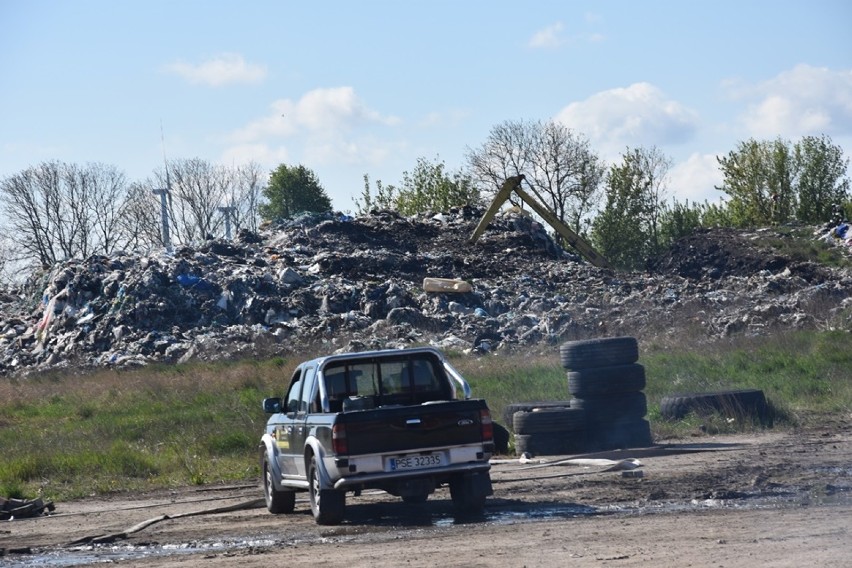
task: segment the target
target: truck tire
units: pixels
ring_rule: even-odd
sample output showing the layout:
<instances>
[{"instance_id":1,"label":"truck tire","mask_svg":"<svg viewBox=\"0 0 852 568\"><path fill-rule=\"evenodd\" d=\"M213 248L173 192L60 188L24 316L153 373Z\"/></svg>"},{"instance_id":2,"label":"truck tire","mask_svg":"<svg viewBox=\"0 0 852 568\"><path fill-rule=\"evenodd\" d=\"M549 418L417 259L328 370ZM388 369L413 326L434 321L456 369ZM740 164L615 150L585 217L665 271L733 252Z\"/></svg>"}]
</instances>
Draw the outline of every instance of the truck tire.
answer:
<instances>
[{"instance_id":1,"label":"truck tire","mask_svg":"<svg viewBox=\"0 0 852 568\"><path fill-rule=\"evenodd\" d=\"M560 347L560 356L562 367L571 370L576 370L610 366L633 364L638 360L638 341L633 337L623 337L600 338L567 342Z\"/></svg>"},{"instance_id":2,"label":"truck tire","mask_svg":"<svg viewBox=\"0 0 852 568\"><path fill-rule=\"evenodd\" d=\"M580 409L562 408L550 408L528 412L520 411L515 413L513 417L513 429L516 434L530 434L555 432L562 434L576 430L581 430L585 428L585 411Z\"/></svg>"},{"instance_id":3,"label":"truck tire","mask_svg":"<svg viewBox=\"0 0 852 568\"><path fill-rule=\"evenodd\" d=\"M450 480L449 485L451 497L456 514L467 517L474 517L482 514L487 496L484 492L474 492L472 489L474 485L469 478L470 476L463 474L453 476ZM486 474L473 474L476 475L488 475Z\"/></svg>"},{"instance_id":4,"label":"truck tire","mask_svg":"<svg viewBox=\"0 0 852 568\"><path fill-rule=\"evenodd\" d=\"M295 491L279 491L274 488L273 475L269 462L268 456L264 453L262 470L266 506L269 512L275 514L288 514L294 512L295 502Z\"/></svg>"},{"instance_id":5,"label":"truck tire","mask_svg":"<svg viewBox=\"0 0 852 568\"><path fill-rule=\"evenodd\" d=\"M642 391L646 385L645 369L641 364L634 363L630 364L591 368L568 372L568 390L574 397L581 398L588 396L594 396Z\"/></svg>"},{"instance_id":6,"label":"truck tire","mask_svg":"<svg viewBox=\"0 0 852 568\"><path fill-rule=\"evenodd\" d=\"M499 455L504 455L508 453L508 447L510 436L509 430L505 427L498 423L494 422L493 425L493 438L495 446L495 453Z\"/></svg>"},{"instance_id":7,"label":"truck tire","mask_svg":"<svg viewBox=\"0 0 852 568\"><path fill-rule=\"evenodd\" d=\"M504 423L509 427L513 428L513 417L516 412L521 411L529 412L536 409L549 408L570 408L570 400L562 401L542 401L526 402L512 403L505 406L502 415Z\"/></svg>"},{"instance_id":8,"label":"truck tire","mask_svg":"<svg viewBox=\"0 0 852 568\"><path fill-rule=\"evenodd\" d=\"M342 520L344 515L345 505L345 492L336 490L327 490L321 488L320 476L319 470L315 456L311 456L310 464L308 470L310 504L313 515L317 524L324 525L338 525Z\"/></svg>"}]
</instances>

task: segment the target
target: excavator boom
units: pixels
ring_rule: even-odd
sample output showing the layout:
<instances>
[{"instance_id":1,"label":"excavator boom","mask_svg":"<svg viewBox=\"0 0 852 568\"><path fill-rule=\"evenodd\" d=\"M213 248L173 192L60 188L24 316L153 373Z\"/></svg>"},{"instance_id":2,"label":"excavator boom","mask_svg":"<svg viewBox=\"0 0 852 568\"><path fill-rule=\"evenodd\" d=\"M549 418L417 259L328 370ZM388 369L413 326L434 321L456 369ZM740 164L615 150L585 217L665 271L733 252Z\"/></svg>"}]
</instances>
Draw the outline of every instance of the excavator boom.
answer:
<instances>
[{"instance_id":1,"label":"excavator boom","mask_svg":"<svg viewBox=\"0 0 852 568\"><path fill-rule=\"evenodd\" d=\"M525 202L543 219L551 225L565 240L593 265L602 268L609 268L610 266L607 260L603 257L586 241L560 221L556 215L541 204L525 191L521 189L520 184L524 178L523 174L508 178L504 183L480 221L470 240L471 244L477 241L501 207L510 196L513 191Z\"/></svg>"}]
</instances>

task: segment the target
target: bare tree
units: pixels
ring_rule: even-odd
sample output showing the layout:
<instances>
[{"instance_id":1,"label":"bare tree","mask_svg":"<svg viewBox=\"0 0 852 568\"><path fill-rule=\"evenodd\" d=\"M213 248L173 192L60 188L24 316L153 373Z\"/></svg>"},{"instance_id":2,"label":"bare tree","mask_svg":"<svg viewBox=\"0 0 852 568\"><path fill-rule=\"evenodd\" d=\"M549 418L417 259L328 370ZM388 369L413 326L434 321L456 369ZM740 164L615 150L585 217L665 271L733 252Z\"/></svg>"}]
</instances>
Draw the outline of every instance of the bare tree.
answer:
<instances>
[{"instance_id":1,"label":"bare tree","mask_svg":"<svg viewBox=\"0 0 852 568\"><path fill-rule=\"evenodd\" d=\"M14 245L15 261L27 261L43 266L48 266L60 260L76 257L82 258L94 253L111 253L123 240L118 221L124 202L126 188L124 175L112 166L96 163L81 166L54 161L43 163L0 181L0 192L3 196L2 208L9 232L7 237Z\"/></svg>"},{"instance_id":2,"label":"bare tree","mask_svg":"<svg viewBox=\"0 0 852 568\"><path fill-rule=\"evenodd\" d=\"M219 212L219 207L233 207L230 220L234 228L257 229L260 194L264 184L264 175L260 166L253 162L238 168L230 168L197 159L170 161L166 167L155 171L152 177L131 187L128 200L128 214L123 224L136 248L145 249L154 246L163 246L160 197L153 192L160 189L167 189L167 212L169 223L170 243L174 245L187 245L198 242L210 236L224 236L225 217Z\"/></svg>"},{"instance_id":3,"label":"bare tree","mask_svg":"<svg viewBox=\"0 0 852 568\"><path fill-rule=\"evenodd\" d=\"M508 177L523 174L531 192L562 221L576 232L581 233L589 222L588 217L595 209L601 197L600 189L604 174L604 167L596 154L592 152L587 139L555 121L508 121L494 127L485 143L477 150L468 150L467 159L473 177L484 186L496 191Z\"/></svg>"},{"instance_id":4,"label":"bare tree","mask_svg":"<svg viewBox=\"0 0 852 568\"><path fill-rule=\"evenodd\" d=\"M230 206L235 207L232 219L235 224L236 228L243 228L253 232L257 231L260 219L259 213L262 191L265 186L266 176L260 165L255 162L250 162L237 168L231 172L232 179L231 183L232 187Z\"/></svg>"},{"instance_id":5,"label":"bare tree","mask_svg":"<svg viewBox=\"0 0 852 568\"><path fill-rule=\"evenodd\" d=\"M125 206L120 220L122 231L126 236L127 247L131 250L146 252L156 247L161 247L165 246L161 229L161 211L160 200L152 191L153 182L149 179L144 182L134 182L129 187Z\"/></svg>"}]
</instances>

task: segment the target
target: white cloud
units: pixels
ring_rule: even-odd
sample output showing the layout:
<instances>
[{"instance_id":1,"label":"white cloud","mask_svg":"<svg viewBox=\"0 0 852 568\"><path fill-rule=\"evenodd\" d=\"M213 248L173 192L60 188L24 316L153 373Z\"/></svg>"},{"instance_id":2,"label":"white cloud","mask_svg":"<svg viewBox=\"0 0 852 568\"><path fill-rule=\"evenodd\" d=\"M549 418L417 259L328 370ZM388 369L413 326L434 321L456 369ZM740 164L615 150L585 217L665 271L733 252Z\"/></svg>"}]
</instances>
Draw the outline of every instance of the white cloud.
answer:
<instances>
[{"instance_id":1,"label":"white cloud","mask_svg":"<svg viewBox=\"0 0 852 568\"><path fill-rule=\"evenodd\" d=\"M286 163L290 160L290 155L287 149L281 146L275 147L265 144L259 143L257 144L250 144L238 145L227 148L223 153L220 160L221 163L229 166L233 165L237 166L244 165L250 162L255 162L269 169L276 167L281 163Z\"/></svg>"},{"instance_id":2,"label":"white cloud","mask_svg":"<svg viewBox=\"0 0 852 568\"><path fill-rule=\"evenodd\" d=\"M241 55L233 53L224 53L196 65L181 61L177 61L164 66L164 70L179 76L193 84L199 84L217 87L232 84L254 84L262 82L268 73L264 65L247 63Z\"/></svg>"},{"instance_id":3,"label":"white cloud","mask_svg":"<svg viewBox=\"0 0 852 568\"><path fill-rule=\"evenodd\" d=\"M359 98L352 87L314 89L297 100L279 99L271 103L269 114L251 122L228 137L233 146L224 152L226 156L252 155L257 162L274 165L286 161L298 162L312 168L327 164L342 165L379 164L394 153L394 144L377 138L373 132L375 128L394 127L400 123L399 118L384 115L370 108Z\"/></svg>"},{"instance_id":4,"label":"white cloud","mask_svg":"<svg viewBox=\"0 0 852 568\"><path fill-rule=\"evenodd\" d=\"M560 22L555 23L534 33L527 45L532 48L553 48L558 47L566 42L563 36L564 23Z\"/></svg>"},{"instance_id":5,"label":"white cloud","mask_svg":"<svg viewBox=\"0 0 852 568\"><path fill-rule=\"evenodd\" d=\"M596 150L606 156L612 156L621 153L626 147L655 146L681 144L693 138L698 123L697 114L678 102L667 98L661 90L651 84L643 82L633 84L626 88L618 88L598 93L581 102L571 103L557 114L555 119L588 137Z\"/></svg>"},{"instance_id":6,"label":"white cloud","mask_svg":"<svg viewBox=\"0 0 852 568\"><path fill-rule=\"evenodd\" d=\"M283 99L277 100L270 104L271 113L250 123L232 134L234 140L240 142L249 142L263 139L270 136L281 137L306 136L317 138L333 138L358 126L371 125L394 126L400 123L399 119L391 116L383 116L378 112L368 108L357 96L352 87L336 87L338 88L315 89L303 95L299 100Z\"/></svg>"},{"instance_id":7,"label":"white cloud","mask_svg":"<svg viewBox=\"0 0 852 568\"><path fill-rule=\"evenodd\" d=\"M798 65L791 70L786 71L767 81L749 88L741 88L732 93L735 97L753 101L741 118L750 135L757 138L774 138L778 136L793 138L801 136L825 134L834 135L852 135L852 70L837 71L805 65Z\"/></svg>"},{"instance_id":8,"label":"white cloud","mask_svg":"<svg viewBox=\"0 0 852 568\"><path fill-rule=\"evenodd\" d=\"M669 173L669 188L671 195L680 202L701 203L705 202L716 203L722 198L727 197L724 193L714 188L722 184L723 177L718 165L716 154L705 154L693 153L686 161L674 165Z\"/></svg>"}]
</instances>

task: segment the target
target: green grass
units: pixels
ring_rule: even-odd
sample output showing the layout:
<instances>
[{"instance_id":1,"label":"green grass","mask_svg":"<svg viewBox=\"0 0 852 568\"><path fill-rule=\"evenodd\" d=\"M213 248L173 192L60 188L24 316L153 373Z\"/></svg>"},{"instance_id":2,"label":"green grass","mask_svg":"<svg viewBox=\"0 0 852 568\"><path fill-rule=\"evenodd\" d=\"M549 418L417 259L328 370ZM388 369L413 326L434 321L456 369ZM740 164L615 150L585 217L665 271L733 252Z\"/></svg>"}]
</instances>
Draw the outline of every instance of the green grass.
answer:
<instances>
[{"instance_id":1,"label":"green grass","mask_svg":"<svg viewBox=\"0 0 852 568\"><path fill-rule=\"evenodd\" d=\"M23 379L0 379L0 495L10 497L43 497L56 500L110 492L208 483L258 481L257 445L266 420L260 405L264 397L282 395L297 359L152 367L125 372L99 371L84 375L33 376ZM754 426L691 417L673 424L660 420L659 403L663 396L675 393L738 388L761 388L776 411L775 428L789 428L831 414L848 416L852 410L852 334L845 332L799 332L765 338L739 339L705 345L688 344L677 347L640 343L640 361L646 368L649 415L657 439L704 429L708 431L730 431ZM525 401L570 399L564 370L560 367L558 350L556 346L545 355L500 354L477 358L453 354L451 361L468 379L477 398L485 398L498 422L506 404Z\"/></svg>"}]
</instances>

